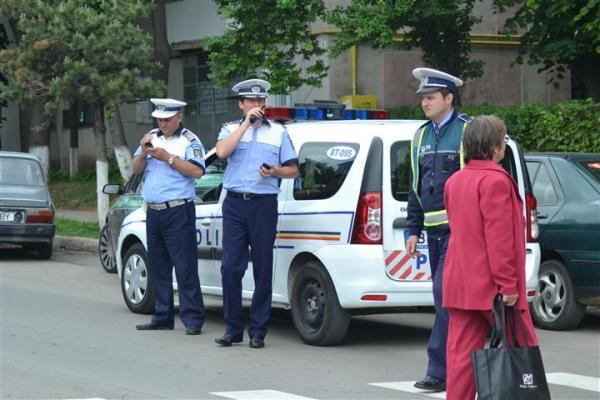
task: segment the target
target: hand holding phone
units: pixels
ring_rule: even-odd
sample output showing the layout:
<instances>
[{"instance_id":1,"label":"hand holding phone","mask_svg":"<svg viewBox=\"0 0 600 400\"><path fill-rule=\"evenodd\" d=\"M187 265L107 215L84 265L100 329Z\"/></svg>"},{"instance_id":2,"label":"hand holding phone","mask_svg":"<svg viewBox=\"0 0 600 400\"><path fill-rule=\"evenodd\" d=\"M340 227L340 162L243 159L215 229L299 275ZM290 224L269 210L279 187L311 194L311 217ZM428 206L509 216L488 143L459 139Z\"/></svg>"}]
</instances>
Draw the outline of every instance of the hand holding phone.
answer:
<instances>
[{"instance_id":1,"label":"hand holding phone","mask_svg":"<svg viewBox=\"0 0 600 400\"><path fill-rule=\"evenodd\" d=\"M152 148L154 147L152 143L150 142L146 142L144 145L144 147L148 148Z\"/></svg>"},{"instance_id":2,"label":"hand holding phone","mask_svg":"<svg viewBox=\"0 0 600 400\"><path fill-rule=\"evenodd\" d=\"M271 169L271 166L266 163L263 163L262 166L264 169L269 170Z\"/></svg>"}]
</instances>

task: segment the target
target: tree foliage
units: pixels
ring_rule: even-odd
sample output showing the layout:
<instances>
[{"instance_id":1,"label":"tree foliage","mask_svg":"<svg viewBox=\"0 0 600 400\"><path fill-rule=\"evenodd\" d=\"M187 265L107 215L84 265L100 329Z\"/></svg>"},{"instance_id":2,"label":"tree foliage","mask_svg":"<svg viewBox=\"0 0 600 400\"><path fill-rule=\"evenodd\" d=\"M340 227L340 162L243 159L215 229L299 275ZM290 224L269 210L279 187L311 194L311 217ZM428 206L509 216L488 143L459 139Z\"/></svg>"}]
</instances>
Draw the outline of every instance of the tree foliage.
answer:
<instances>
[{"instance_id":1,"label":"tree foliage","mask_svg":"<svg viewBox=\"0 0 600 400\"><path fill-rule=\"evenodd\" d=\"M519 56L516 61L520 63L524 63L524 55L528 55L528 63L532 65L540 65L540 71L548 71L560 79L565 77L566 66L570 67L582 82L586 89L586 95L593 97L596 101L600 101L600 81L597 77L600 66L600 0L529 0L525 1L517 0L495 0L496 6L501 10L510 7L517 6L517 10L514 16L507 21L507 31L516 32L519 28L525 30ZM559 81L555 81L557 87Z\"/></svg>"},{"instance_id":2,"label":"tree foliage","mask_svg":"<svg viewBox=\"0 0 600 400\"><path fill-rule=\"evenodd\" d=\"M3 0L0 4L0 12L16 21L16 28L19 33L19 40L16 47L0 51L0 69L9 78L4 93L4 97L28 100L41 98L46 99L46 111L52 113L76 98L93 104L115 104L161 92L164 87L162 83L153 81L148 78L157 65L152 61L153 51L151 38L135 24L137 18L149 15L151 8L151 1L117 0Z\"/></svg>"},{"instance_id":3,"label":"tree foliage","mask_svg":"<svg viewBox=\"0 0 600 400\"><path fill-rule=\"evenodd\" d=\"M328 15L326 20L341 30L332 49L332 55L338 55L355 44L367 43L377 48L396 47L405 50L420 48L423 52L423 61L427 66L440 69L465 79L479 77L483 74L483 61L469 59L471 47L468 41L471 28L480 19L473 16L472 10L475 0L352 0L349 5L335 7ZM403 33L399 39L399 32Z\"/></svg>"},{"instance_id":4,"label":"tree foliage","mask_svg":"<svg viewBox=\"0 0 600 400\"><path fill-rule=\"evenodd\" d=\"M209 54L210 78L219 85L226 86L233 80L258 76L270 81L272 85L271 92L280 94L289 92L303 85L320 86L322 79L326 76L327 68L322 58L326 50L319 46L316 34L311 33L310 24L325 14L323 0L215 0L221 16L229 22L223 35L206 39L206 49Z\"/></svg>"}]
</instances>

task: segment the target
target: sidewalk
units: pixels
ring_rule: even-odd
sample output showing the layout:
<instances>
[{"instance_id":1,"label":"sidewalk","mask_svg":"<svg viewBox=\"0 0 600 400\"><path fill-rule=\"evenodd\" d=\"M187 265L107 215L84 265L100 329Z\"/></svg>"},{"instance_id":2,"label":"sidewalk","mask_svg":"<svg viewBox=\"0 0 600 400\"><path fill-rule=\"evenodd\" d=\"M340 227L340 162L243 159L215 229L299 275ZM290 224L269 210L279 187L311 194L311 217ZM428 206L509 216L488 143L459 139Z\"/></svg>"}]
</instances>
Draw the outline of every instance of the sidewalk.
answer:
<instances>
[{"instance_id":1,"label":"sidewalk","mask_svg":"<svg viewBox=\"0 0 600 400\"><path fill-rule=\"evenodd\" d=\"M56 235L54 241L53 246L55 250L65 250L70 251L98 253L98 240L90 238L70 236L62 236ZM96 211L78 210L74 210L56 209L56 216L80 222L97 222L98 220Z\"/></svg>"}]
</instances>

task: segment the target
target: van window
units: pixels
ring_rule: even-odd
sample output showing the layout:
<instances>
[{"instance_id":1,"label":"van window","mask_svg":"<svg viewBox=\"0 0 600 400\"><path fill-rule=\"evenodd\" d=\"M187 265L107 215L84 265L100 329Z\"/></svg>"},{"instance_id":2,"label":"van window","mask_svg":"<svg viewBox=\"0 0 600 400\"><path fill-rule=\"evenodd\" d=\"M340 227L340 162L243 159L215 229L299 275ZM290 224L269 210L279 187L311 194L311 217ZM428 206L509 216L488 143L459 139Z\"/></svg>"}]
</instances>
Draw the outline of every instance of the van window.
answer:
<instances>
[{"instance_id":1,"label":"van window","mask_svg":"<svg viewBox=\"0 0 600 400\"><path fill-rule=\"evenodd\" d=\"M410 164L410 142L408 141L395 142L391 147L390 165L391 169L390 178L391 176L391 188L393 197L399 201L408 201L409 182Z\"/></svg>"},{"instance_id":2,"label":"van window","mask_svg":"<svg viewBox=\"0 0 600 400\"><path fill-rule=\"evenodd\" d=\"M355 159L359 149L359 144L355 143L336 143L332 142L326 143L318 142L320 143L305 143L301 148L299 154L299 174L294 181L294 199L299 200L307 200L326 199L333 196L341 187Z\"/></svg>"}]
</instances>

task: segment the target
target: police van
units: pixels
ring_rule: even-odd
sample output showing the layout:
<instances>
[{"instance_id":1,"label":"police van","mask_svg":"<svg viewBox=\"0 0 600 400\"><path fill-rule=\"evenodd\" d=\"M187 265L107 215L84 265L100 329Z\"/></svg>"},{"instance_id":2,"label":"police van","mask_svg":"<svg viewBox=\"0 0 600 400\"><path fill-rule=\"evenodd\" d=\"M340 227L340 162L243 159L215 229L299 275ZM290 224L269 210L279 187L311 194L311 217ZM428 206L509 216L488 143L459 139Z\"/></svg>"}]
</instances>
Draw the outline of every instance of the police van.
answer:
<instances>
[{"instance_id":1,"label":"police van","mask_svg":"<svg viewBox=\"0 0 600 400\"><path fill-rule=\"evenodd\" d=\"M290 309L294 326L305 343L312 345L331 345L340 343L346 334L352 315L387 313L433 305L432 284L425 233L421 237L418 244L419 256L411 259L404 250L408 232L406 222L410 161L410 144L415 132L425 121L371 119L333 120L308 121L288 124L287 129L299 156L299 175L294 179L282 179L278 199L279 217L274 251L273 286L273 305ZM227 192L221 187L227 160L217 159L214 149L206 155L206 173L196 184L196 232L198 247L198 272L204 295L221 296L222 204ZM141 208L128 215L122 224L116 253L117 267L124 299L130 310L137 313L153 313L154 295L147 269L145 211ZM540 259L536 206L522 153L517 143L509 139L502 165L518 183L520 195L524 200L523 216L526 220L526 261L527 295L531 301L536 292ZM298 119L299 110L267 107L266 114L271 120ZM253 293L252 265L243 278L243 299L250 300ZM382 118L381 114L371 112L371 116ZM361 118L356 112L352 117Z\"/></svg>"}]
</instances>

